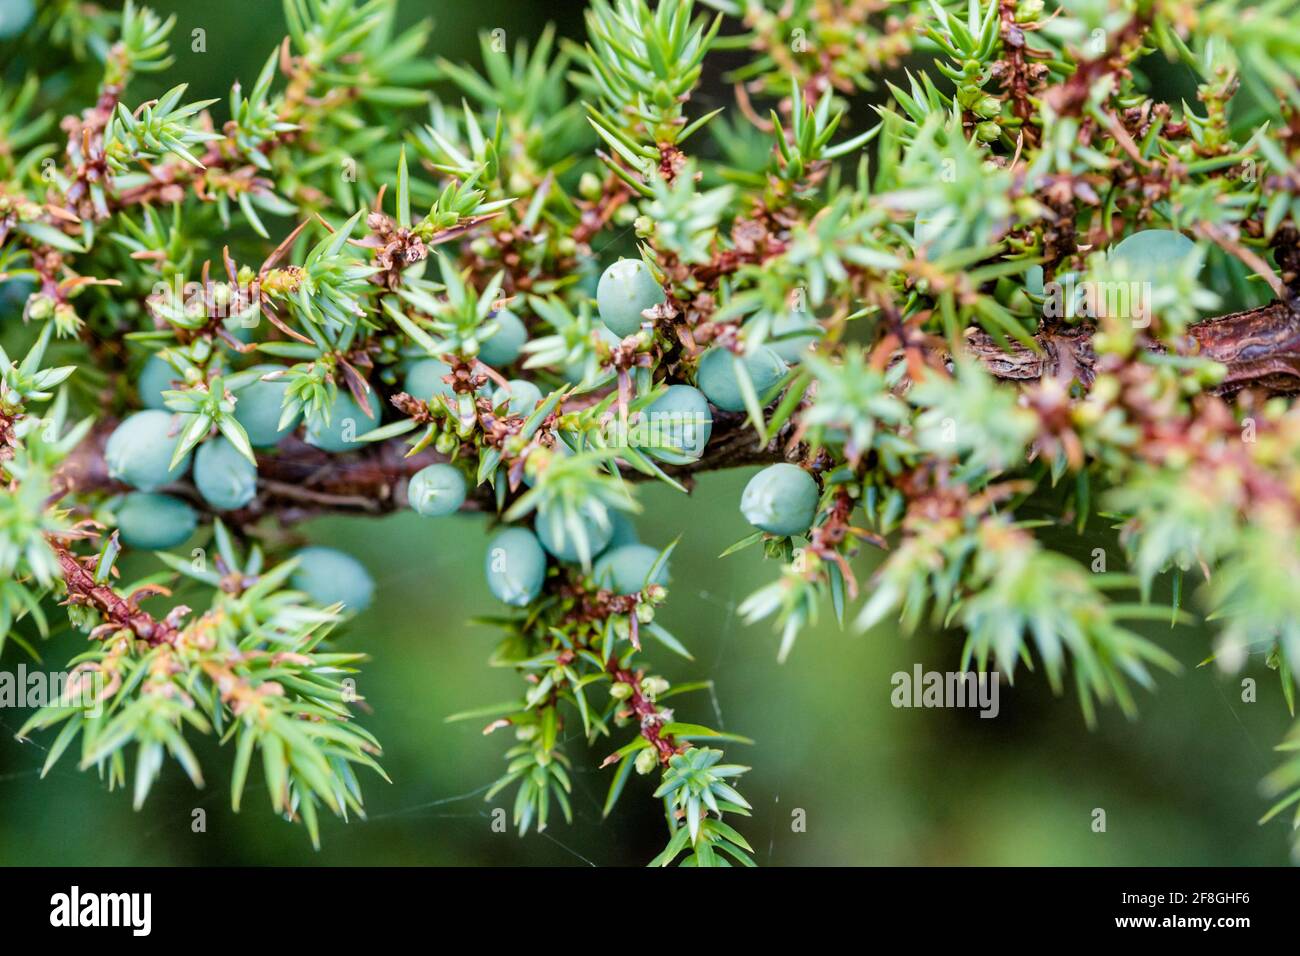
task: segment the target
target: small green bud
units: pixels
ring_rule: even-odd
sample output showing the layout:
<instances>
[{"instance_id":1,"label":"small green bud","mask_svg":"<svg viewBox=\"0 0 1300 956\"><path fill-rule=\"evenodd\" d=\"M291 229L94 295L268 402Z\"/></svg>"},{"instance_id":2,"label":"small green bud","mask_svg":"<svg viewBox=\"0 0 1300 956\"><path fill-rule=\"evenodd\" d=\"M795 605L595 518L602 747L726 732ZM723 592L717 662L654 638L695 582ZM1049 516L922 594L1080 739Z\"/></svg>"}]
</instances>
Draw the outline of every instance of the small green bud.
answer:
<instances>
[{"instance_id":1,"label":"small green bud","mask_svg":"<svg viewBox=\"0 0 1300 956\"><path fill-rule=\"evenodd\" d=\"M626 700L632 695L633 689L631 685L621 682L617 682L612 685L609 692L611 697L617 700Z\"/></svg>"},{"instance_id":2,"label":"small green bud","mask_svg":"<svg viewBox=\"0 0 1300 956\"><path fill-rule=\"evenodd\" d=\"M589 171L583 173L579 180L578 189L579 194L585 199L590 200L596 200L601 196L603 189L600 177Z\"/></svg>"},{"instance_id":3,"label":"small green bud","mask_svg":"<svg viewBox=\"0 0 1300 956\"><path fill-rule=\"evenodd\" d=\"M49 319L54 313L56 304L52 297L42 293L34 293L29 297L26 307L26 314L29 320L42 321Z\"/></svg>"},{"instance_id":4,"label":"small green bud","mask_svg":"<svg viewBox=\"0 0 1300 956\"><path fill-rule=\"evenodd\" d=\"M635 759L635 769L638 774L642 775L646 775L652 772L658 764L657 753L653 746L645 748L640 751Z\"/></svg>"},{"instance_id":5,"label":"small green bud","mask_svg":"<svg viewBox=\"0 0 1300 956\"><path fill-rule=\"evenodd\" d=\"M1226 365L1216 362L1207 362L1200 366L1197 376L1201 385L1209 387L1220 384L1227 375L1228 370Z\"/></svg>"},{"instance_id":6,"label":"small green bud","mask_svg":"<svg viewBox=\"0 0 1300 956\"><path fill-rule=\"evenodd\" d=\"M666 679L656 676L648 676L642 679L641 684L642 689L645 695L653 699L667 692L670 688L670 684Z\"/></svg>"},{"instance_id":7,"label":"small green bud","mask_svg":"<svg viewBox=\"0 0 1300 956\"><path fill-rule=\"evenodd\" d=\"M435 450L444 455L450 455L456 448L459 444L459 441L453 433L447 432L442 432L437 437L434 444Z\"/></svg>"}]
</instances>

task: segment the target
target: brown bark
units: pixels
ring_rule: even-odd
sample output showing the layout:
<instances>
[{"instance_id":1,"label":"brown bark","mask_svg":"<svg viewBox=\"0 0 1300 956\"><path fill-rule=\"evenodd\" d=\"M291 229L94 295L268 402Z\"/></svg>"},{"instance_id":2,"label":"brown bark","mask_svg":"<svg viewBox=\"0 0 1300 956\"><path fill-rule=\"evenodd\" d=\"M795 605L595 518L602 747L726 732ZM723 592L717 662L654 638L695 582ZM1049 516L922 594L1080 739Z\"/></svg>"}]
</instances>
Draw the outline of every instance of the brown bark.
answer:
<instances>
[{"instance_id":1,"label":"brown bark","mask_svg":"<svg viewBox=\"0 0 1300 956\"><path fill-rule=\"evenodd\" d=\"M431 449L407 458L405 440L397 438L346 455L330 455L291 437L275 451L258 455L258 495L247 508L221 516L231 524L244 525L270 514L286 525L323 513L382 515L405 508L407 480L419 469L447 458ZM1190 328L1187 354L1202 355L1223 363L1229 371L1216 391L1227 396L1249 387L1273 394L1300 393L1300 312L1279 301L1266 306L1209 320ZM1018 345L1006 352L983 332L969 332L966 348L996 377L1010 381L1028 381L1068 373L1086 386L1093 382L1095 361L1089 328L1077 328L1039 333L1037 352ZM714 411L713 431L705 456L687 465L664 465L664 471L688 485L697 473L784 460L785 434L762 446L743 414ZM103 460L103 444L114 424L104 421L59 469L59 492L128 490L109 479ZM495 511L491 490L484 486L466 503L466 510ZM202 500L186 481L169 489L202 507ZM625 473L630 480L645 480L646 476L630 470Z\"/></svg>"},{"instance_id":2,"label":"brown bark","mask_svg":"<svg viewBox=\"0 0 1300 956\"><path fill-rule=\"evenodd\" d=\"M1278 300L1268 305L1208 320L1189 327L1187 348L1178 353L1208 358L1226 365L1227 375L1214 392L1229 396L1249 387L1271 394L1293 394L1300 391L1300 312ZM1077 327L1065 330L1044 332L1035 337L1040 350L1036 352L1014 342L1011 351L1004 351L990 336L977 330L967 336L967 349L994 375L1005 380L1028 381L1069 372L1087 387L1093 382L1095 360L1089 327Z\"/></svg>"}]
</instances>

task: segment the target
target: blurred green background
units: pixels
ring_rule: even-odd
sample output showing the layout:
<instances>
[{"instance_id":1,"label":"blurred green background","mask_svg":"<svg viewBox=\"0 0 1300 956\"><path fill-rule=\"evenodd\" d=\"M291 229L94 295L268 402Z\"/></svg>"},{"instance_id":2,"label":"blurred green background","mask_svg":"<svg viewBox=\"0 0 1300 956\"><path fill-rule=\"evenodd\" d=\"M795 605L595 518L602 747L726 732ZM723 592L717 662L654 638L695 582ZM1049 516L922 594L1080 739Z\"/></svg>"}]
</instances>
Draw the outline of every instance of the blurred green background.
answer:
<instances>
[{"instance_id":1,"label":"blurred green background","mask_svg":"<svg viewBox=\"0 0 1300 956\"><path fill-rule=\"evenodd\" d=\"M838 630L831 619L802 637L787 665L775 662L776 637L767 626L744 627L734 612L740 599L775 572L754 548L720 561L715 555L748 530L735 507L748 471L705 476L689 499L664 488L645 488L641 535L656 545L684 529L673 565L674 586L661 618L695 652L695 665L656 653L669 679L711 678L716 691L677 698L679 716L752 736L754 747L732 747L735 758L754 767L742 787L756 811L745 832L767 865L878 864L1285 864L1285 824L1255 825L1265 805L1256 788L1287 722L1273 675L1258 665L1259 703L1241 703L1238 682L1194 666L1206 651L1204 633L1154 628L1187 669L1181 677L1161 677L1157 694L1140 696L1141 718L1133 723L1108 710L1095 731L1087 730L1074 700L1054 698L1033 674L1022 673L1015 689L1002 688L999 717L981 720L974 711L893 709L890 676L919 662L928 670L955 669L961 644L958 635L903 637L881 628L864 636ZM365 778L368 821L324 823L323 849L314 853L304 833L270 814L256 767L241 815L228 809L229 752L200 746L210 786L198 792L170 765L142 811L134 813L127 793L108 794L95 777L63 762L44 782L37 778L48 736L22 745L11 738L25 712L0 710L0 864L639 864L660 850L666 831L649 779L634 778L610 820L599 818L609 774L594 767L624 739L590 749L578 738L567 749L575 764L575 823L524 838L492 832L491 809L511 806L506 794L487 805L481 791L499 774L509 735L481 736L481 722L445 723L450 713L511 698L520 686L513 674L485 666L496 635L466 621L495 607L481 578L485 518L465 515L448 518L327 519L305 528L312 541L344 547L365 562L379 583L376 605L352 623L344 643L371 653L357 685L374 710L361 719L382 740L393 785ZM67 635L43 649L52 663L68 659L81 639ZM1107 811L1107 833L1091 832L1092 810ZM207 832L190 832L193 809L206 810ZM806 832L792 832L792 811L806 811ZM19 658L11 646L4 664L13 668Z\"/></svg>"},{"instance_id":2,"label":"blurred green background","mask_svg":"<svg viewBox=\"0 0 1300 956\"><path fill-rule=\"evenodd\" d=\"M1054 698L1035 675L1022 672L1014 690L1003 687L998 719L980 720L975 712L892 708L890 676L897 671L955 669L961 636L840 632L830 617L802 637L788 664L776 664L776 637L767 625L744 627L734 609L749 592L777 573L754 548L723 560L715 556L748 531L735 507L748 472L704 476L689 499L663 487L643 488L642 538L659 546L683 531L672 569L674 585L661 620L695 652L694 666L661 652L654 656L669 679L713 679L715 692L677 698L678 716L754 737L755 747L732 746L732 757L753 767L741 787L756 809L745 830L764 865L885 864L1281 864L1287 861L1285 824L1255 825L1266 805L1257 788L1288 722L1275 677L1254 658L1247 673L1231 679L1196 664L1207 655L1207 635L1195 629L1150 629L1186 666L1181 677L1161 676L1157 693L1140 696L1141 718L1134 723L1109 710L1089 732L1073 698ZM48 735L26 744L12 739L26 712L0 710L0 865L219 864L642 864L662 848L666 829L649 779L634 779L610 820L599 816L610 773L594 769L624 738L590 749L574 738L576 822L525 838L493 832L491 810L510 806L510 791L487 805L482 793L502 769L508 735L482 736L477 722L447 724L446 715L513 697L520 687L515 675L485 666L496 635L468 619L495 608L482 579L485 518L470 515L433 520L396 516L380 521L330 518L302 529L313 542L341 546L365 561L379 584L376 605L350 625L342 643L371 653L357 686L374 710L361 719L385 744L384 764L394 783L364 777L369 820L323 823L323 849L314 853L304 832L272 816L255 767L241 815L229 810L229 753L199 742L209 786L197 792L171 764L141 812L68 760L39 781ZM252 0L213 5L160 1L154 7L179 14L176 66L157 85L190 80L192 96L223 96L235 76L248 83L281 33L279 3ZM546 18L577 36L582 21L575 5L480 1L404 4L404 17L435 16L434 52L477 60L476 31L502 27L512 39L535 35ZM82 638L66 634L40 649L51 667L75 654ZM1079 557L1101 545L1120 563L1112 540L1063 542ZM182 39L198 26L207 30L207 54L191 54ZM1257 678L1259 703L1241 702L1240 676ZM1091 830L1094 807L1107 811L1107 832ZM196 808L206 812L206 833L193 833L190 823ZM23 657L11 643L1 664L12 670ZM806 814L806 832L792 832L792 813ZM866 580L872 559L862 557L859 578Z\"/></svg>"}]
</instances>

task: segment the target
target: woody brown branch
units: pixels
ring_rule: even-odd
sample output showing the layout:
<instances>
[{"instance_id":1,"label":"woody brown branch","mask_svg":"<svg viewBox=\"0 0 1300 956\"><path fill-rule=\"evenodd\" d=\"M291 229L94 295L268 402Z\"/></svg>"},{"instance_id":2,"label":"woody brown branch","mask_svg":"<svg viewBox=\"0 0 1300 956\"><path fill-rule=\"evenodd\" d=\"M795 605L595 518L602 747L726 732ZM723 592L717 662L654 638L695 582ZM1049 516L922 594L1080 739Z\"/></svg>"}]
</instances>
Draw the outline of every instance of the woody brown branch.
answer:
<instances>
[{"instance_id":1,"label":"woody brown branch","mask_svg":"<svg viewBox=\"0 0 1300 956\"><path fill-rule=\"evenodd\" d=\"M1248 388L1271 394L1294 394L1300 391L1300 312L1284 302L1276 301L1265 306L1211 319L1188 327L1186 345L1178 354L1212 360L1226 366L1226 375L1212 391L1227 397ZM1014 342L1008 351L983 332L973 331L967 334L966 348L993 375L1004 380L1029 381L1068 373L1086 387L1093 383L1095 359L1089 327L1084 326L1048 331L1035 335L1036 351Z\"/></svg>"},{"instance_id":2,"label":"woody brown branch","mask_svg":"<svg viewBox=\"0 0 1300 956\"><path fill-rule=\"evenodd\" d=\"M93 608L101 615L105 623L96 629L91 635L102 632L129 632L152 646L165 643L174 643L180 633L172 616L160 621L136 605L137 594L123 599L113 588L96 580L93 568L98 559L96 556L80 557L73 554L60 542L52 541L53 546L67 590L67 603ZM142 593L157 593L163 589L149 588ZM189 609L181 608L182 613Z\"/></svg>"},{"instance_id":3,"label":"woody brown branch","mask_svg":"<svg viewBox=\"0 0 1300 956\"><path fill-rule=\"evenodd\" d=\"M330 455L291 436L275 450L258 455L258 494L246 508L221 515L229 524L248 525L268 515L287 525L321 514L384 515L407 507L407 481L420 469L448 458L430 449L409 457L404 439L391 439L349 454ZM1211 319L1189 328L1185 353L1221 362L1228 372L1214 391L1229 396L1247 388L1270 394L1300 393L1300 312L1279 301L1262 307ZM966 339L966 349L996 378L1023 383L1062 374L1078 379L1086 388L1093 382L1095 360L1089 327L1041 332L1036 338L1037 351L1015 344L1006 352L986 333L971 330ZM761 445L744 414L713 410L713 434L702 459L682 465L663 465L664 471L687 485L700 473L786 460L786 435ZM127 490L108 476L102 448L115 423L103 422L65 462L58 473L58 494ZM492 489L482 485L466 503L465 510L496 511ZM182 495L203 511L204 503L190 484L182 482L166 490ZM649 477L628 469L628 480L645 480Z\"/></svg>"}]
</instances>

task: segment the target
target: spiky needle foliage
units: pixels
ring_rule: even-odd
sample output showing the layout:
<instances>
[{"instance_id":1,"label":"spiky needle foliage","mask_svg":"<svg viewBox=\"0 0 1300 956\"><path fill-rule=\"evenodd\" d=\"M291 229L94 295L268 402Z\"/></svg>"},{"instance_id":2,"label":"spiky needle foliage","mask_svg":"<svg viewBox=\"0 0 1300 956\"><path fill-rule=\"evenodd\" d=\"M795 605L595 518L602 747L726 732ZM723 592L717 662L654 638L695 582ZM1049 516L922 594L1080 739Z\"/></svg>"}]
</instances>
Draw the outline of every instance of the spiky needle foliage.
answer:
<instances>
[{"instance_id":1,"label":"spiky needle foliage","mask_svg":"<svg viewBox=\"0 0 1300 956\"><path fill-rule=\"evenodd\" d=\"M319 809L361 813L357 766L378 770L378 744L352 719L354 654L335 648L335 630L368 595L364 580L333 593L275 529L321 511L381 513L405 506L407 479L443 461L464 477L465 505L529 533L501 546L498 664L524 678L520 699L471 714L515 736L494 794L509 788L521 832L570 816L570 775L583 737L609 775L608 814L633 773L658 773L670 834L656 863L751 864L739 767L715 747L733 738L677 717L687 691L654 674L647 649L690 655L664 624L668 551L633 572L600 559L644 479L686 490L699 470L780 461L802 468L746 497L750 520L802 534L754 533L780 571L742 606L748 620L775 622L784 656L823 609L861 629L886 621L951 629L978 669L1035 666L1058 691L1070 684L1090 717L1099 703L1135 709L1135 691L1177 664L1134 624L1172 613L1151 599L1161 578L1173 581L1174 620L1203 613L1219 631L1211 654L1229 668L1256 654L1275 669L1290 701L1300 655L1300 413L1287 399L1300 382L1300 15L1295 4L1137 0L877 2L873 0L592 0L585 42L484 38L481 69L424 55L428 24L397 32L389 0L284 0L285 39L226 103L192 100L182 82L148 102L135 93L137 76L169 69L173 23L130 1L119 14L88 3L50 3L6 51L0 106L0 639L25 648L66 621L91 639L70 668L97 688L93 707L67 699L36 713L22 731L52 734L49 762L73 758L144 799L168 756L202 780L189 738L214 733L234 747L233 804L257 759L274 809L318 834ZM155 547L160 527L132 527L145 451L105 452L105 438L143 402L163 417L159 482L174 516L197 513L211 561L157 551L158 573L126 585L115 567L122 549ZM1098 520L1118 526L1132 570L1100 573L1053 548L1042 529ZM679 430L642 430L676 385L698 385L712 402L708 442L687 455ZM257 488L219 516L199 470L256 468ZM732 50L735 107L706 111L694 95L718 50ZM1299 725L1266 785L1280 812L1300 802ZM616 249L627 255L615 292L641 297L617 322L598 281ZM209 591L207 608L170 605L170 577ZM460 487L442 472L422 479L424 508ZM1160 100L1172 77L1188 79L1186 99ZM862 581L852 558L878 551L878 566ZM529 380L541 395L513 400L509 380ZM798 520L809 479L816 507Z\"/></svg>"}]
</instances>

